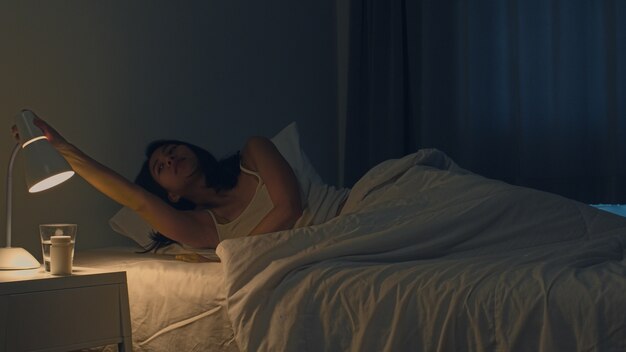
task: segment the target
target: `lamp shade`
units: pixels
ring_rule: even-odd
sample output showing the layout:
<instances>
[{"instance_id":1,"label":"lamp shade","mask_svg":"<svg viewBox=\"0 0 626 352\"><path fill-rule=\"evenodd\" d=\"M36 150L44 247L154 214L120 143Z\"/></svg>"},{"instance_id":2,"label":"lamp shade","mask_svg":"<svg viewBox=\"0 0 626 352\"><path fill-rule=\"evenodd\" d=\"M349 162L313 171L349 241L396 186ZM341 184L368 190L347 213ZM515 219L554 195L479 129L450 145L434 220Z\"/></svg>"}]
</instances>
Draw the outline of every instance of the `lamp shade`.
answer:
<instances>
[{"instance_id":1,"label":"lamp shade","mask_svg":"<svg viewBox=\"0 0 626 352\"><path fill-rule=\"evenodd\" d=\"M29 193L39 192L55 186L70 178L74 174L69 165L46 140L39 140L30 144L22 150L25 172L25 178Z\"/></svg>"},{"instance_id":2,"label":"lamp shade","mask_svg":"<svg viewBox=\"0 0 626 352\"><path fill-rule=\"evenodd\" d=\"M33 124L35 114L29 110L22 110L18 115L16 119L16 124L22 145L22 153L24 162L25 178L29 193L39 192L59 184L73 176L74 172L64 158L51 145L38 127Z\"/></svg>"}]
</instances>

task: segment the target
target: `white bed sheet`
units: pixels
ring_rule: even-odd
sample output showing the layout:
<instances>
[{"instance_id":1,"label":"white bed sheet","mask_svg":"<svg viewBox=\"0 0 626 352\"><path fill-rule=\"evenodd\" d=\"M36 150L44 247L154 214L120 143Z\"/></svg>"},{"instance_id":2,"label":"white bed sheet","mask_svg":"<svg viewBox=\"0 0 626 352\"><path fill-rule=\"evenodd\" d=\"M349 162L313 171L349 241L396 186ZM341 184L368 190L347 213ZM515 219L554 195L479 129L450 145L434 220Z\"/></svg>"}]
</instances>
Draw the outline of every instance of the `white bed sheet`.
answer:
<instances>
[{"instance_id":1,"label":"white bed sheet","mask_svg":"<svg viewBox=\"0 0 626 352\"><path fill-rule=\"evenodd\" d=\"M94 250L78 251L75 255L75 265L80 266L105 268L126 271L127 277L133 339L133 350L138 352L151 351L238 351L231 326L226 313L225 300L223 285L224 277L221 263L189 263L176 260L171 255L153 254L136 254L137 247L112 247Z\"/></svg>"}]
</instances>

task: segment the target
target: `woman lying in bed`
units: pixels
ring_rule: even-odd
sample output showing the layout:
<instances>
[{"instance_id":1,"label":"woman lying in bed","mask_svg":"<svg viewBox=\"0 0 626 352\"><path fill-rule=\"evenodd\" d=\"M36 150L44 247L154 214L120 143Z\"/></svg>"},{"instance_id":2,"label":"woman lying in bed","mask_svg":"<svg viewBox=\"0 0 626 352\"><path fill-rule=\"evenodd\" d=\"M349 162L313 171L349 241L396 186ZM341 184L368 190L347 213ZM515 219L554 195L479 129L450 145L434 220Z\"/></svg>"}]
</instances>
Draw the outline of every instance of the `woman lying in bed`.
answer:
<instances>
[{"instance_id":1,"label":"woman lying in bed","mask_svg":"<svg viewBox=\"0 0 626 352\"><path fill-rule=\"evenodd\" d=\"M146 151L146 159L134 183L94 160L70 143L42 119L36 118L34 122L43 132L49 141L69 163L73 170L98 190L115 201L135 211L155 229L153 249L176 242L197 248L215 248L223 239L268 233L309 225L313 217L302 215L307 202L292 169L271 141L263 137L250 137L241 152L219 162L208 152L192 144L172 140L157 141L150 144ZM347 189L329 195L336 211L326 214L329 218L338 214L341 204L347 196ZM15 125L13 131L14 137L20 140Z\"/></svg>"}]
</instances>

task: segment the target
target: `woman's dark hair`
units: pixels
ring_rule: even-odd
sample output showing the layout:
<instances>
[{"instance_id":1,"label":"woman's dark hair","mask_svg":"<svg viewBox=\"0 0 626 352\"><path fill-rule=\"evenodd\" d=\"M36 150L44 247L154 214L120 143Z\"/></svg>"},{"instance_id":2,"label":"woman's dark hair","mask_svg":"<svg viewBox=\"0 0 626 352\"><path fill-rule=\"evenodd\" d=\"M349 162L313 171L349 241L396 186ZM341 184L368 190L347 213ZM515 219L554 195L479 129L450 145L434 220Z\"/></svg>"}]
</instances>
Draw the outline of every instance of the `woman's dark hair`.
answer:
<instances>
[{"instance_id":1,"label":"woman's dark hair","mask_svg":"<svg viewBox=\"0 0 626 352\"><path fill-rule=\"evenodd\" d=\"M170 205L179 210L190 210L196 207L194 203L184 198L180 198L178 202L172 202L168 196L168 192L155 181L150 172L149 161L153 153L159 148L165 145L183 145L191 149L198 160L198 169L194 172L202 172L205 178L205 183L207 187L213 188L217 192L231 189L237 184L238 176L240 173L240 156L239 152L218 161L211 153L193 144L176 140L157 140L150 143L147 147L145 151L146 160L143 164L134 182L148 191L156 195ZM149 233L152 242L142 253L153 251L155 252L159 249L170 245L177 242L156 231Z\"/></svg>"}]
</instances>

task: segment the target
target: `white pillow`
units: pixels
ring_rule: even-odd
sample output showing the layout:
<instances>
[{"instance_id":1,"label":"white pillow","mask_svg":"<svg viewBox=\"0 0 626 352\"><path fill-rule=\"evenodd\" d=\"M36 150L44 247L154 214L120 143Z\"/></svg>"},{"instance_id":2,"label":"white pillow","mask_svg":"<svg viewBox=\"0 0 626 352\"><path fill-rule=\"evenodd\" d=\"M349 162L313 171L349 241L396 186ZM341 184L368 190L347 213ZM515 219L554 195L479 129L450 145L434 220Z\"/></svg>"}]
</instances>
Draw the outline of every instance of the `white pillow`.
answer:
<instances>
[{"instance_id":1,"label":"white pillow","mask_svg":"<svg viewBox=\"0 0 626 352\"><path fill-rule=\"evenodd\" d=\"M300 143L298 130L296 122L292 122L271 139L278 150L290 165L300 183L303 190L307 190L311 183L316 183L321 184L323 181L312 165L301 147Z\"/></svg>"},{"instance_id":2,"label":"white pillow","mask_svg":"<svg viewBox=\"0 0 626 352\"><path fill-rule=\"evenodd\" d=\"M131 208L123 207L109 220L109 224L114 231L128 237L136 242L143 248L147 248L152 241L149 234L153 232L153 228L135 212Z\"/></svg>"},{"instance_id":3,"label":"white pillow","mask_svg":"<svg viewBox=\"0 0 626 352\"><path fill-rule=\"evenodd\" d=\"M308 190L311 184L323 182L304 152L300 146L299 135L296 122L292 122L271 139L281 154L291 166L299 181L300 185L303 190ZM109 224L114 231L130 238L145 249L151 242L149 234L153 231L152 227L135 212L128 207L123 207L109 220Z\"/></svg>"}]
</instances>

